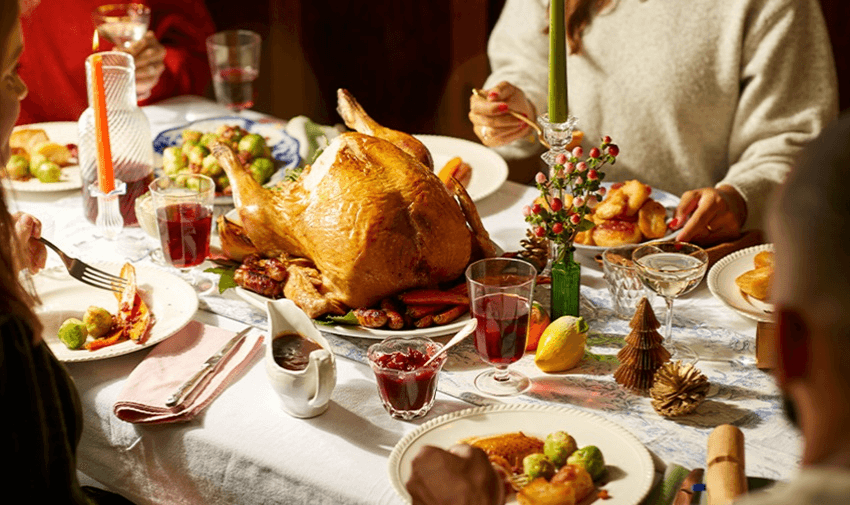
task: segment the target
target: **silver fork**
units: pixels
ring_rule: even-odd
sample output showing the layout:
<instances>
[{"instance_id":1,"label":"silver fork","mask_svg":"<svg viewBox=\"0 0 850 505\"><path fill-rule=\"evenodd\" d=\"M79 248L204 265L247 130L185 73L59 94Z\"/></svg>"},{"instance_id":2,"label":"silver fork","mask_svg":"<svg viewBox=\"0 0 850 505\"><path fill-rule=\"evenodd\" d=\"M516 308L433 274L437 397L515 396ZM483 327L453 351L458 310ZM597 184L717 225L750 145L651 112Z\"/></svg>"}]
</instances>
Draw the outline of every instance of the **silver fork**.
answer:
<instances>
[{"instance_id":1,"label":"silver fork","mask_svg":"<svg viewBox=\"0 0 850 505\"><path fill-rule=\"evenodd\" d=\"M122 292L126 284L126 280L122 278L93 267L85 263L78 259L70 257L45 238L41 237L37 239L58 254L72 277L84 283L97 288L109 290L118 293Z\"/></svg>"}]
</instances>

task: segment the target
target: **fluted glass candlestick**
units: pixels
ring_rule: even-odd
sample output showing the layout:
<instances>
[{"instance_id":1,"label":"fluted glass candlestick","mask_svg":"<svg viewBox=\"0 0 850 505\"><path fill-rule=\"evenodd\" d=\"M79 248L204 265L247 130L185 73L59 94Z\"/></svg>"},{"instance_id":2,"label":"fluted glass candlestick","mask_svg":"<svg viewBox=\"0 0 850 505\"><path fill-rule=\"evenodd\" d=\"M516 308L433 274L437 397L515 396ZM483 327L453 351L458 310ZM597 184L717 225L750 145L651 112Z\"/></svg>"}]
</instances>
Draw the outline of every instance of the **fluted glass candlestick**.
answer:
<instances>
[{"instance_id":1,"label":"fluted glass candlestick","mask_svg":"<svg viewBox=\"0 0 850 505\"><path fill-rule=\"evenodd\" d=\"M559 154L563 154L568 156L567 146L572 142L573 134L578 123L578 119L573 116L569 115L566 121L562 123L550 123L548 114L542 114L538 116L538 122L543 129L544 137L551 147L540 156L549 167L549 179L555 176L555 170L556 160ZM554 248L554 244L550 240L549 247L549 255L546 266L541 274L546 276L551 275L552 262L556 252Z\"/></svg>"},{"instance_id":2,"label":"fluted glass candlestick","mask_svg":"<svg viewBox=\"0 0 850 505\"><path fill-rule=\"evenodd\" d=\"M91 195L96 197L98 213L95 221L98 231L109 240L115 239L120 233L124 226L124 220L119 207L119 196L126 194L126 184L119 180L115 179L115 189L107 193L102 192L97 183L90 185L89 190Z\"/></svg>"}]
</instances>

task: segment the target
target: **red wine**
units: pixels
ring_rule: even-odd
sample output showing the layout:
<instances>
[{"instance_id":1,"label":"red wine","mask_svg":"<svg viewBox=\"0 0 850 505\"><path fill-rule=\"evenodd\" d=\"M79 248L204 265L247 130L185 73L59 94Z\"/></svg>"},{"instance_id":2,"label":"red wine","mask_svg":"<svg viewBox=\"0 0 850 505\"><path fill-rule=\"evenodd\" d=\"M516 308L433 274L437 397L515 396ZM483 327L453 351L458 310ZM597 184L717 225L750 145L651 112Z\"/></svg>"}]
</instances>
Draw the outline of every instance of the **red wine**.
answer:
<instances>
[{"instance_id":1,"label":"red wine","mask_svg":"<svg viewBox=\"0 0 850 505\"><path fill-rule=\"evenodd\" d=\"M126 185L126 191L124 195L119 196L119 206L120 212L124 220L124 226L133 226L137 225L137 218L135 212L135 199L149 191L149 185L154 179L153 174L148 167L147 171L142 171L141 178L137 180L129 181L124 181ZM88 221L95 224L98 213L97 198L90 193L89 186L97 181L95 172L94 171L95 179L91 180L83 180L83 186L82 191L85 214ZM132 169L128 172L134 172Z\"/></svg>"},{"instance_id":2,"label":"red wine","mask_svg":"<svg viewBox=\"0 0 850 505\"><path fill-rule=\"evenodd\" d=\"M181 203L161 207L156 209L157 221L164 255L167 261L175 267L182 268L195 266L203 262L209 254L209 250L212 216L211 210L197 203Z\"/></svg>"},{"instance_id":3,"label":"red wine","mask_svg":"<svg viewBox=\"0 0 850 505\"><path fill-rule=\"evenodd\" d=\"M529 309L529 300L515 295L499 294L492 294L474 300L473 307L473 314L479 322L475 332L475 343L476 349L483 360L495 365L508 365L520 359L524 353L528 331Z\"/></svg>"},{"instance_id":4,"label":"red wine","mask_svg":"<svg viewBox=\"0 0 850 505\"><path fill-rule=\"evenodd\" d=\"M258 75L256 70L249 68L228 68L219 71L214 77L213 81L215 93L218 102L233 110L239 110L251 108L254 104L255 98L254 82Z\"/></svg>"}]
</instances>

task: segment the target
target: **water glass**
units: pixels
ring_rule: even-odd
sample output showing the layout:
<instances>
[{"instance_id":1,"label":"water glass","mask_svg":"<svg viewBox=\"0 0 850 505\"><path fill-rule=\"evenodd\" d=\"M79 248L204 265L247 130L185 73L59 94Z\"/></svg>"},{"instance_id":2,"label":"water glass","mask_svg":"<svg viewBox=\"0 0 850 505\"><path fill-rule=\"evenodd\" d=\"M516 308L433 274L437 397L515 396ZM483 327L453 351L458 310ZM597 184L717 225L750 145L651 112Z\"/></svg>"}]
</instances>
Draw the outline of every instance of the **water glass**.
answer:
<instances>
[{"instance_id":1,"label":"water glass","mask_svg":"<svg viewBox=\"0 0 850 505\"><path fill-rule=\"evenodd\" d=\"M152 10L148 6L138 3L127 3L125 4L111 4L99 6L92 11L92 20L99 36L107 39L118 48L127 49L135 42L143 38L148 29Z\"/></svg>"},{"instance_id":2,"label":"water glass","mask_svg":"<svg viewBox=\"0 0 850 505\"><path fill-rule=\"evenodd\" d=\"M606 249L602 254L603 266L603 275L613 302L614 314L621 319L632 319L638 304L643 297L649 297L653 294L646 290L638 274L632 259L632 253L640 245L628 245Z\"/></svg>"},{"instance_id":3,"label":"water glass","mask_svg":"<svg viewBox=\"0 0 850 505\"><path fill-rule=\"evenodd\" d=\"M378 390L383 406L392 417L405 420L421 417L427 414L433 406L438 380L439 372L446 359L445 354L424 368L426 361L441 349L442 345L426 337L390 337L378 343L371 345L368 350L368 359L375 374Z\"/></svg>"},{"instance_id":4,"label":"water glass","mask_svg":"<svg viewBox=\"0 0 850 505\"><path fill-rule=\"evenodd\" d=\"M207 38L206 42L208 55L217 102L237 112L242 110L251 108L254 104L256 92L254 85L259 70L261 38L259 34L246 30L231 30L216 33Z\"/></svg>"},{"instance_id":5,"label":"water glass","mask_svg":"<svg viewBox=\"0 0 850 505\"><path fill-rule=\"evenodd\" d=\"M200 174L182 174L173 176L162 176L156 179L150 184L159 235L165 260L174 267L185 270L201 264L209 254L210 238L212 227L213 203L215 185L213 179Z\"/></svg>"}]
</instances>

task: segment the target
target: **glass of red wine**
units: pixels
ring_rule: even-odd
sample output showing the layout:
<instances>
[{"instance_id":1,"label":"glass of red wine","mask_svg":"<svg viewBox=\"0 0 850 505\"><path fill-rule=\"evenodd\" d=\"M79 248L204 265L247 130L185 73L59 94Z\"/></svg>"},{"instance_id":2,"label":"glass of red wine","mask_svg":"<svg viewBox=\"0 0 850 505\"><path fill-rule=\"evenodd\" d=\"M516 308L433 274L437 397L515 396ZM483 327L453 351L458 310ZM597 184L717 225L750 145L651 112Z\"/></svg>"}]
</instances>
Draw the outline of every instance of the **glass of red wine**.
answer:
<instances>
[{"instance_id":1,"label":"glass of red wine","mask_svg":"<svg viewBox=\"0 0 850 505\"><path fill-rule=\"evenodd\" d=\"M253 107L256 93L254 82L258 75L260 56L261 37L257 33L247 30L230 30L216 33L208 37L206 41L208 57L210 65L217 102L236 112Z\"/></svg>"},{"instance_id":2,"label":"glass of red wine","mask_svg":"<svg viewBox=\"0 0 850 505\"><path fill-rule=\"evenodd\" d=\"M493 396L512 396L521 394L530 388L530 379L522 373L508 369L509 365L519 360L523 356L527 338L529 317L537 272L534 267L525 261L507 258L489 258L472 263L466 271L471 311L478 323L475 333L475 347L480 357L493 368L480 373L474 380L475 387L482 393Z\"/></svg>"},{"instance_id":3,"label":"glass of red wine","mask_svg":"<svg viewBox=\"0 0 850 505\"><path fill-rule=\"evenodd\" d=\"M167 263L175 267L185 274L190 273L193 267L201 265L209 254L212 225L215 184L211 178L200 174L180 174L172 176L162 176L154 180L150 185L156 221L164 258ZM198 289L196 279L190 277L190 283Z\"/></svg>"}]
</instances>

